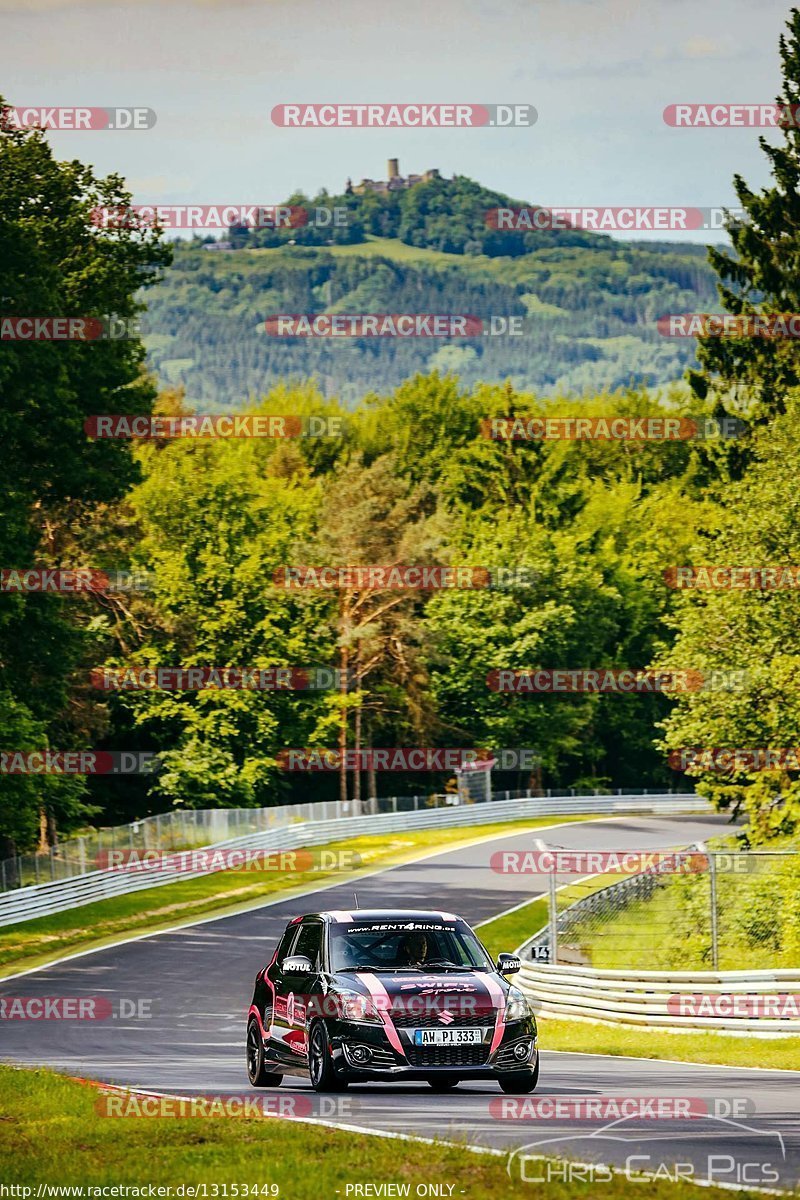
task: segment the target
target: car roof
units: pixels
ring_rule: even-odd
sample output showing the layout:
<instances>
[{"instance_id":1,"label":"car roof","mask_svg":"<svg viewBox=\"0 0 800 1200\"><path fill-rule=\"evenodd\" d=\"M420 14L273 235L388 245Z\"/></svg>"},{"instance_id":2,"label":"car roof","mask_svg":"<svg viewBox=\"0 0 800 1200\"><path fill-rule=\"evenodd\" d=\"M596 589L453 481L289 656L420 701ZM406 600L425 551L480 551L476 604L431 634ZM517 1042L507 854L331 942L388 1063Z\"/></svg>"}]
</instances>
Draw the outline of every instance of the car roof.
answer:
<instances>
[{"instance_id":1,"label":"car roof","mask_svg":"<svg viewBox=\"0 0 800 1200\"><path fill-rule=\"evenodd\" d=\"M354 908L347 910L328 910L323 912L305 915L320 917L324 920L339 923L346 923L363 921L367 922L384 920L389 921L401 921L450 922L462 919L458 916L450 912L438 910L376 909Z\"/></svg>"}]
</instances>

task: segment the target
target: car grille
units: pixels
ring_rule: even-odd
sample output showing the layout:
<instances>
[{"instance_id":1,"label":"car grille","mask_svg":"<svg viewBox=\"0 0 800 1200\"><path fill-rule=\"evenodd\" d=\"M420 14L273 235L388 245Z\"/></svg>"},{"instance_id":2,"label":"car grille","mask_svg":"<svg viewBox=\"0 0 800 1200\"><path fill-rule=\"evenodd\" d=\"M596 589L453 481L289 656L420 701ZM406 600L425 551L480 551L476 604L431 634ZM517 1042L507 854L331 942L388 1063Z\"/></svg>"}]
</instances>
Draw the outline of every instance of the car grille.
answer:
<instances>
[{"instance_id":1,"label":"car grille","mask_svg":"<svg viewBox=\"0 0 800 1200\"><path fill-rule=\"evenodd\" d=\"M418 1068L437 1067L474 1067L484 1065L489 1057L489 1043L483 1044L452 1046L431 1046L423 1047L410 1045L404 1048L410 1065Z\"/></svg>"},{"instance_id":2,"label":"car grille","mask_svg":"<svg viewBox=\"0 0 800 1200\"><path fill-rule=\"evenodd\" d=\"M448 1010L444 1007L440 1009L429 1009L423 1012L409 1012L390 1010L389 1015L397 1028L419 1028L423 1029L436 1028L473 1028L477 1027L494 1029L497 1011L492 1008L482 1008L473 1012L459 1013L456 1009L450 1010L454 1019L450 1021L441 1021L441 1013Z\"/></svg>"}]
</instances>

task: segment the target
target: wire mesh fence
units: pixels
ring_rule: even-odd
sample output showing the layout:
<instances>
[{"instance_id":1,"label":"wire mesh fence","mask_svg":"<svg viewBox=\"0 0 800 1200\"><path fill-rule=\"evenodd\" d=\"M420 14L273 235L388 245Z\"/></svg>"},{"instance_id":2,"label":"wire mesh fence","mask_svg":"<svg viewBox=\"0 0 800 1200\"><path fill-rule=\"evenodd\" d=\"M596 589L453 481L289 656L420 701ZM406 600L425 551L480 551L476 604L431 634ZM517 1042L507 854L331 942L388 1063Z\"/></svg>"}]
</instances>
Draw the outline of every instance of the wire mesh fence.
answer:
<instances>
[{"instance_id":1,"label":"wire mesh fence","mask_svg":"<svg viewBox=\"0 0 800 1200\"><path fill-rule=\"evenodd\" d=\"M88 830L81 835L64 841L46 851L17 856L0 862L0 891L69 878L102 869L108 865L110 855L119 850L139 852L190 850L310 820L326 820L353 815L353 807L332 800L288 806L197 810L177 810L148 817L126 825ZM438 797L417 797L392 798L377 802L376 812L397 811L437 805Z\"/></svg>"},{"instance_id":2,"label":"wire mesh fence","mask_svg":"<svg viewBox=\"0 0 800 1200\"><path fill-rule=\"evenodd\" d=\"M760 851L690 849L674 858L676 863L619 877L618 873L601 874L571 882L551 876L548 926L538 932L525 947L525 956L537 961L578 965L604 970L646 969L659 970L748 970L800 967L800 851Z\"/></svg>"},{"instance_id":3,"label":"wire mesh fence","mask_svg":"<svg viewBox=\"0 0 800 1200\"><path fill-rule=\"evenodd\" d=\"M455 805L531 797L606 795L596 791L570 789L559 791L529 789L520 791L488 791L480 795L431 793L422 795L375 797L364 800L360 806L333 800L271 807L191 810L176 810L144 818L126 825L93 829L60 842L44 851L20 855L0 861L0 892L31 885L72 878L103 868L107 863L109 853L122 849L135 852L189 850L309 820L345 819L354 815L408 812ZM617 796L648 795L647 791L618 789Z\"/></svg>"}]
</instances>

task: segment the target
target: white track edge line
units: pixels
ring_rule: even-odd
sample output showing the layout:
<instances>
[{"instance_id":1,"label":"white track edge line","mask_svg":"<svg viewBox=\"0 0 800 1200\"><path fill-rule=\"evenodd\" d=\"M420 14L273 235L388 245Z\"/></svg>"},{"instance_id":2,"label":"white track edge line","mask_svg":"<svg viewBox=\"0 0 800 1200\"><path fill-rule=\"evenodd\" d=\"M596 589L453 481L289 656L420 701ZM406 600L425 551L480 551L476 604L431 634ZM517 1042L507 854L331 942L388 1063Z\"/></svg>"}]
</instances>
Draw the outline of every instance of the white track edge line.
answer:
<instances>
[{"instance_id":1,"label":"white track edge line","mask_svg":"<svg viewBox=\"0 0 800 1200\"><path fill-rule=\"evenodd\" d=\"M706 1063L693 1060L678 1060L663 1058L652 1058L628 1054L612 1055L598 1052L563 1050L548 1050L540 1048L540 1052L551 1054L574 1054L607 1059L639 1061L655 1064L661 1063L699 1068L727 1069L729 1070L771 1072L800 1075L800 1070L787 1068L746 1066L734 1064ZM711 1033L715 1036L725 1036L724 1032L716 1033L712 1031L701 1031ZM675 1036L686 1036L683 1030ZM630 1027L615 1026L617 1029ZM551 1018L555 1020L560 1018Z\"/></svg>"},{"instance_id":2,"label":"white track edge line","mask_svg":"<svg viewBox=\"0 0 800 1200\"><path fill-rule=\"evenodd\" d=\"M496 1157L506 1157L513 1152L494 1147L484 1146L463 1142L456 1142L388 1130L383 1130L320 1118L308 1117L285 1117L278 1114L265 1118L319 1126L393 1140L399 1140L458 1149L466 1149L473 1153L486 1154ZM753 1191L763 1194L783 1196L794 1196L796 1192L783 1189L757 1188L750 1184L717 1183L705 1180L691 1180L691 1185L710 1188L715 1187L736 1192ZM186 1099L179 1094L132 1088L126 1090L135 1094L155 1096L170 1099ZM604 1164L614 1175L623 1176L630 1182L630 1174L623 1169L608 1164ZM656 1180L662 1178L655 1173L637 1173L637 1181ZM539 1154L527 1156L538 1161L553 1161L554 1156ZM578 1166L589 1167L593 1165L569 1158L568 1161ZM669 1179L674 1183L688 1181Z\"/></svg>"}]
</instances>

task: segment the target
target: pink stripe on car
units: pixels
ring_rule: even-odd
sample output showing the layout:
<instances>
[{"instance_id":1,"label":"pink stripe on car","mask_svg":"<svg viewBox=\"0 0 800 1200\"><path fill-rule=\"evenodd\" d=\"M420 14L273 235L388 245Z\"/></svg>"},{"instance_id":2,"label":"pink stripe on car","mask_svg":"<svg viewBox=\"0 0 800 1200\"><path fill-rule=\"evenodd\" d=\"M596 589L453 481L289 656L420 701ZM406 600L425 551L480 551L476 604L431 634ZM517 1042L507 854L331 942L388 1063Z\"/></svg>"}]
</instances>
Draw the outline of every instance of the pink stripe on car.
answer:
<instances>
[{"instance_id":1,"label":"pink stripe on car","mask_svg":"<svg viewBox=\"0 0 800 1200\"><path fill-rule=\"evenodd\" d=\"M358 973L357 977L367 988L372 999L376 1001L376 1006L382 1017L388 1039L393 1048L405 1058L405 1053L395 1026L389 1014L391 1003L389 995L385 987L375 975L370 973Z\"/></svg>"},{"instance_id":2,"label":"pink stripe on car","mask_svg":"<svg viewBox=\"0 0 800 1200\"><path fill-rule=\"evenodd\" d=\"M490 1049L490 1055L494 1052L502 1039L505 1028L505 994L500 986L488 973L476 971L475 975L482 980L490 994L497 1012L495 1028Z\"/></svg>"}]
</instances>

